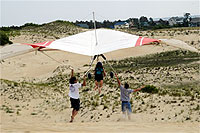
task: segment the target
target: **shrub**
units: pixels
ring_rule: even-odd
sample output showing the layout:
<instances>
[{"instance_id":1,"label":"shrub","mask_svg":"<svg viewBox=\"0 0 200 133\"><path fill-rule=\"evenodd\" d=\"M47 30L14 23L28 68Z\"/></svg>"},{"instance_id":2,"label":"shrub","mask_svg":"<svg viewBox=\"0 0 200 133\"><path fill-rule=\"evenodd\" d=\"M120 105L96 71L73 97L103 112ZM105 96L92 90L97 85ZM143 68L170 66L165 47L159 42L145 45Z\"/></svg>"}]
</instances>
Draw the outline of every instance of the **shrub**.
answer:
<instances>
[{"instance_id":1,"label":"shrub","mask_svg":"<svg viewBox=\"0 0 200 133\"><path fill-rule=\"evenodd\" d=\"M0 32L0 45L3 46L6 44L12 44L12 43L9 39L9 38L6 34L5 32L1 31Z\"/></svg>"},{"instance_id":2,"label":"shrub","mask_svg":"<svg viewBox=\"0 0 200 133\"><path fill-rule=\"evenodd\" d=\"M3 31L11 31L11 28L9 27L1 27L0 30Z\"/></svg>"},{"instance_id":3,"label":"shrub","mask_svg":"<svg viewBox=\"0 0 200 133\"><path fill-rule=\"evenodd\" d=\"M27 23L25 24L19 27L22 27L20 28L25 27L30 27L28 26L35 27L39 27L40 25L32 23Z\"/></svg>"},{"instance_id":4,"label":"shrub","mask_svg":"<svg viewBox=\"0 0 200 133\"><path fill-rule=\"evenodd\" d=\"M144 87L141 91L145 93L155 93L153 94L158 93L158 90L155 86L151 85L146 85L145 88Z\"/></svg>"}]
</instances>

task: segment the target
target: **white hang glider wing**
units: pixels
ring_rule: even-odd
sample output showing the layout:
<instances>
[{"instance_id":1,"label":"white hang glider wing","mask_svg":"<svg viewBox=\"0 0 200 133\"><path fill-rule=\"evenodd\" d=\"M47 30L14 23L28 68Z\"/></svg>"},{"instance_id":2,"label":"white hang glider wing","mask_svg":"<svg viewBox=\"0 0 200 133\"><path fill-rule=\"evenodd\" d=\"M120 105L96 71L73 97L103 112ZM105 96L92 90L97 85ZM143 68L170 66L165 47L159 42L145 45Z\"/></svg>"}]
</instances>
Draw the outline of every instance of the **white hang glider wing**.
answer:
<instances>
[{"instance_id":1,"label":"white hang glider wing","mask_svg":"<svg viewBox=\"0 0 200 133\"><path fill-rule=\"evenodd\" d=\"M175 47L187 50L194 52L200 53L199 52L199 50L195 48L180 40L172 39L161 39L162 44L164 44Z\"/></svg>"},{"instance_id":2,"label":"white hang glider wing","mask_svg":"<svg viewBox=\"0 0 200 133\"><path fill-rule=\"evenodd\" d=\"M26 45L30 45L35 48L35 47L48 48L57 49L61 50L75 53L85 55L92 56L101 54L109 52L120 49L127 48L149 44L155 42L159 43L159 40L142 37L141 37L118 31L105 29L97 29L96 32L97 37L96 35L95 37L95 30L88 31L74 35L60 39L53 41L40 43L34 44L28 44Z\"/></svg>"},{"instance_id":3,"label":"white hang glider wing","mask_svg":"<svg viewBox=\"0 0 200 133\"><path fill-rule=\"evenodd\" d=\"M2 60L18 55L36 50L43 48L48 48L61 50L75 53L89 56L93 56L102 54L116 50L127 48L129 48L139 46L150 44L156 44L161 43L175 47L188 50L195 52L199 52L198 50L182 41L178 40L170 39L159 39L161 40L147 38L134 35L118 31L106 29L97 29L95 35L95 30L91 30L67 37L53 41L49 41L41 43L31 44L22 45L20 44L16 44L9 46L4 47L0 49L1 51L1 55L0 60Z\"/></svg>"},{"instance_id":4,"label":"white hang glider wing","mask_svg":"<svg viewBox=\"0 0 200 133\"><path fill-rule=\"evenodd\" d=\"M32 48L34 47L32 47L27 45L23 45L19 43L16 43L14 44L2 47L0 50L0 61L5 59L13 57L19 55L31 52L37 50Z\"/></svg>"}]
</instances>

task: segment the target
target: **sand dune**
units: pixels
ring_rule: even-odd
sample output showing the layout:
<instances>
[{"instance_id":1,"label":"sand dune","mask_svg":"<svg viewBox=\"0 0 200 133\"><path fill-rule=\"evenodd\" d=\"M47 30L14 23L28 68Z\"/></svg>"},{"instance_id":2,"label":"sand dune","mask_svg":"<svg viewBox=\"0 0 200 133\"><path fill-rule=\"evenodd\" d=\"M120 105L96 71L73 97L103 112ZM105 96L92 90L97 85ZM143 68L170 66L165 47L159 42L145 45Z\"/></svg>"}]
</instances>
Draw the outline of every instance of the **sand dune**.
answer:
<instances>
[{"instance_id":1,"label":"sand dune","mask_svg":"<svg viewBox=\"0 0 200 133\"><path fill-rule=\"evenodd\" d=\"M78 115L75 119L74 123L69 123L71 112L68 94L68 79L67 75L71 72L62 65L39 52L36 53L32 52L12 58L6 60L0 64L1 70L1 79L7 80L1 80L0 89L1 93L0 110L1 115L0 119L1 133L36 133L56 132L77 133L105 133L109 132L116 133L152 133L156 132L161 133L200 133L199 104L198 94L195 89L192 83L196 83L199 79L197 71L198 60L193 62L194 66L186 64L178 65L175 67L166 67L152 68L148 70L144 68L143 69L131 72L122 71L119 75L124 79L132 80L136 83L144 82L148 84L152 84L160 86L164 84L171 85L182 83L189 84L187 89L190 89L192 94L195 93L194 97L188 96L175 96L139 93L132 96L133 100L133 112L131 121L124 119L121 113L120 103L117 88L111 84L105 84L102 93L101 97L92 89L93 85L93 81L88 81L88 86L81 91L81 109ZM168 51L177 50L178 48L162 45L157 46L147 46L121 50L116 51L105 54L108 60L120 60L129 57L134 57L141 56ZM90 57L80 55L61 51L48 51L48 55L60 62L74 67L76 73L83 73L88 67L85 65L90 63ZM178 39L190 43L195 40L194 47L199 49L197 42L199 41L196 34L169 36L165 30L161 33L156 33L155 38L171 38ZM97 97L100 97L101 104L94 109L91 103L87 103L86 100L95 101ZM17 43L24 42L24 36L12 40ZM46 84L45 83L52 81L57 87ZM106 78L110 82L116 83L115 79ZM110 103L110 107L104 109L106 102ZM116 100L116 107L112 110L114 103ZM88 89L87 93L83 93L84 89ZM60 72L66 75L59 75ZM114 100L111 98L118 97Z\"/></svg>"}]
</instances>

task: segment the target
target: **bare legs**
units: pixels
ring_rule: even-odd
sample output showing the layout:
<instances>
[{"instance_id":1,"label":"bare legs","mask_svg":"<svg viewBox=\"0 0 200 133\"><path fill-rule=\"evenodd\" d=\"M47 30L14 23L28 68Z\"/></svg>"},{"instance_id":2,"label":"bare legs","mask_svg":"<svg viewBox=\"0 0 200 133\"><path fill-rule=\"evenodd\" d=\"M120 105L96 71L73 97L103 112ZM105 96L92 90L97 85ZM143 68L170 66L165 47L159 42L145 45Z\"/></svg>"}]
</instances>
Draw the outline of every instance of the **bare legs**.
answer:
<instances>
[{"instance_id":1,"label":"bare legs","mask_svg":"<svg viewBox=\"0 0 200 133\"><path fill-rule=\"evenodd\" d=\"M72 123L74 119L75 116L77 115L78 111L77 112L74 108L72 111L72 114L70 122Z\"/></svg>"},{"instance_id":2,"label":"bare legs","mask_svg":"<svg viewBox=\"0 0 200 133\"><path fill-rule=\"evenodd\" d=\"M95 86L94 90L98 89L98 83L95 79Z\"/></svg>"},{"instance_id":3,"label":"bare legs","mask_svg":"<svg viewBox=\"0 0 200 133\"><path fill-rule=\"evenodd\" d=\"M95 89L94 87L95 90L98 89L100 95L101 91L101 90L103 86L103 80L99 81L101 82L95 81Z\"/></svg>"},{"instance_id":4,"label":"bare legs","mask_svg":"<svg viewBox=\"0 0 200 133\"><path fill-rule=\"evenodd\" d=\"M132 110L131 112L131 107L130 103L123 103L122 101L122 107L123 119L126 119L126 116L128 116L128 120L131 120L131 114Z\"/></svg>"},{"instance_id":5,"label":"bare legs","mask_svg":"<svg viewBox=\"0 0 200 133\"><path fill-rule=\"evenodd\" d=\"M127 111L128 116L128 120L131 120L131 112Z\"/></svg>"},{"instance_id":6,"label":"bare legs","mask_svg":"<svg viewBox=\"0 0 200 133\"><path fill-rule=\"evenodd\" d=\"M123 112L122 113L122 118L125 120L128 115L128 120L131 120L131 112L127 111Z\"/></svg>"}]
</instances>

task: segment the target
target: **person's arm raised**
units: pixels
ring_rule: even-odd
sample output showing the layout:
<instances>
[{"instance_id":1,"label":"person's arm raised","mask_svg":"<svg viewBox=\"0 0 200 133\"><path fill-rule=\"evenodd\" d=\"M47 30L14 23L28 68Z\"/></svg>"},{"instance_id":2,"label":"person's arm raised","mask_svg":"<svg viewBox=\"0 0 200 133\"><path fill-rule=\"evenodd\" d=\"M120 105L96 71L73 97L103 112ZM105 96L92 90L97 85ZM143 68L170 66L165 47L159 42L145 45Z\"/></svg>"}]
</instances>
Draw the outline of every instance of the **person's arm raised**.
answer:
<instances>
[{"instance_id":1,"label":"person's arm raised","mask_svg":"<svg viewBox=\"0 0 200 133\"><path fill-rule=\"evenodd\" d=\"M135 92L139 91L145 87L146 86L143 86L139 88L134 90L134 92Z\"/></svg>"},{"instance_id":2,"label":"person's arm raised","mask_svg":"<svg viewBox=\"0 0 200 133\"><path fill-rule=\"evenodd\" d=\"M103 67L103 72L105 78L106 75L106 73Z\"/></svg>"},{"instance_id":3,"label":"person's arm raised","mask_svg":"<svg viewBox=\"0 0 200 133\"><path fill-rule=\"evenodd\" d=\"M117 80L119 86L121 86L121 83L116 73L115 72L115 76Z\"/></svg>"},{"instance_id":4,"label":"person's arm raised","mask_svg":"<svg viewBox=\"0 0 200 133\"><path fill-rule=\"evenodd\" d=\"M84 78L82 86L86 86L86 79L84 75Z\"/></svg>"},{"instance_id":5,"label":"person's arm raised","mask_svg":"<svg viewBox=\"0 0 200 133\"><path fill-rule=\"evenodd\" d=\"M74 75L74 71L75 70L71 69L71 77L75 76Z\"/></svg>"}]
</instances>

